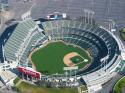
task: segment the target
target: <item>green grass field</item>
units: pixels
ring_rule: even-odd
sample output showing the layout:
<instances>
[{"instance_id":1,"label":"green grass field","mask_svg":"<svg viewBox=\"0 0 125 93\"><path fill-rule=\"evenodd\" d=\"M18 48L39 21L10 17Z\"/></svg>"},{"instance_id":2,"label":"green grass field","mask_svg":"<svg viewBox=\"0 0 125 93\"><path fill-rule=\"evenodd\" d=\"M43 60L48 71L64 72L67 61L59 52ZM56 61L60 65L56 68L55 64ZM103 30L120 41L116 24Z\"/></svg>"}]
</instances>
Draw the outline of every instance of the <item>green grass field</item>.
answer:
<instances>
[{"instance_id":1,"label":"green grass field","mask_svg":"<svg viewBox=\"0 0 125 93\"><path fill-rule=\"evenodd\" d=\"M72 52L76 52L82 56L83 58L88 59L88 62L83 62L83 63L78 65L79 68L83 68L83 67L91 62L91 58L89 56L86 52L87 51L81 50L83 49L76 47L71 46L73 45L66 45L65 43L61 42L53 42L46 45L46 46L38 50L34 53L32 55L32 61L36 67L36 69L42 73L47 74L59 73L63 73L63 67L65 67L66 66L63 61L64 56ZM80 60L84 60L83 59L79 57ZM73 60L75 60L74 58Z\"/></svg>"},{"instance_id":2,"label":"green grass field","mask_svg":"<svg viewBox=\"0 0 125 93\"><path fill-rule=\"evenodd\" d=\"M125 28L123 28L120 32L121 37L124 41L125 39Z\"/></svg>"},{"instance_id":3,"label":"green grass field","mask_svg":"<svg viewBox=\"0 0 125 93\"><path fill-rule=\"evenodd\" d=\"M16 83L21 79L18 77L14 79L16 80L13 81L14 84L18 84Z\"/></svg>"},{"instance_id":4,"label":"green grass field","mask_svg":"<svg viewBox=\"0 0 125 93\"><path fill-rule=\"evenodd\" d=\"M18 92L25 93L78 93L78 90L75 88L60 88L62 89L56 88L47 88L39 87L35 85L30 84L23 81L17 86L15 87L20 91Z\"/></svg>"},{"instance_id":5,"label":"green grass field","mask_svg":"<svg viewBox=\"0 0 125 93\"><path fill-rule=\"evenodd\" d=\"M125 87L125 77L123 78L116 84L114 88L114 92L112 93L122 93L122 88Z\"/></svg>"},{"instance_id":6,"label":"green grass field","mask_svg":"<svg viewBox=\"0 0 125 93\"><path fill-rule=\"evenodd\" d=\"M76 57L72 57L70 60L74 63L76 64L80 62L83 62L85 60L80 56L74 56Z\"/></svg>"}]
</instances>

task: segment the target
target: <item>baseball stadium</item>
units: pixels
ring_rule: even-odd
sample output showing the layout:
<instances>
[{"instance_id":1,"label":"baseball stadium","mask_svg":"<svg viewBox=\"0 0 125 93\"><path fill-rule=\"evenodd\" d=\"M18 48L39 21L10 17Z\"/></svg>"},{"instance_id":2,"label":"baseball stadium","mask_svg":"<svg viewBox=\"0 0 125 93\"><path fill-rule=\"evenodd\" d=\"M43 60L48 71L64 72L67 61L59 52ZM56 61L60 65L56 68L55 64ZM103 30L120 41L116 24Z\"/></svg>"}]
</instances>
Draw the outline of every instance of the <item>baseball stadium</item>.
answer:
<instances>
[{"instance_id":1,"label":"baseball stadium","mask_svg":"<svg viewBox=\"0 0 125 93\"><path fill-rule=\"evenodd\" d=\"M51 14L46 15L46 17L42 17L35 19L30 16L31 12L30 10L21 16L22 20L14 24L10 25L3 31L7 33L7 37L0 36L7 39L3 39L2 43L2 53L3 63L1 66L3 70L9 70L15 72L17 76L29 82L30 81L40 86L44 86L55 88L67 88L71 87L74 88L79 87L84 85L87 86L89 93L96 93L94 92L90 92L99 88L101 89L103 84L104 84L111 80L116 74L122 66L119 66L123 63L125 52L123 51L124 47L122 42L119 37L114 34L115 33L114 29L108 29L103 25L97 22L98 20L94 19L93 16L94 12L84 9L85 16L81 15L78 17L73 18L68 15L68 13L59 13L59 14L59 18L51 18L55 15ZM39 11L33 11L33 15ZM58 16L58 13L56 12L56 17ZM78 15L75 12L74 15ZM95 88L91 86L97 86ZM29 84L25 87L30 86ZM33 87L34 89L34 84Z\"/></svg>"},{"instance_id":2,"label":"baseball stadium","mask_svg":"<svg viewBox=\"0 0 125 93\"><path fill-rule=\"evenodd\" d=\"M116 59L118 58L119 50L118 45L114 38L112 37L110 33L107 32L103 29L98 27L98 25L87 24L83 22L76 21L70 20L62 20L50 21L44 22L42 23L45 34L45 36L42 32L38 31L37 32L37 27L35 23L32 19L29 19L19 24L18 25L15 30L6 43L4 48L5 52L6 60L20 60L19 65L24 66L26 66L29 62L29 64L32 63L36 69L37 70L42 72L43 69L43 73L46 72L54 73L63 72L63 68L66 66L70 67L74 66L78 66L79 69L89 69L87 72L100 67L100 59L105 57L108 56L107 65L112 59ZM24 50L25 51L17 51L20 46L21 48L21 39L22 37L22 42L24 37L25 37L29 40L23 44L26 45L25 43L29 42L27 46ZM22 33L21 32L20 28L25 29L21 31L26 30L26 32ZM21 56L17 53L19 52L24 52ZM26 33L29 35L29 38L22 35L26 35ZM27 29L31 29L31 31L27 32ZM18 47L12 45L16 44ZM12 51L14 51L14 55L13 53L12 55ZM98 66L96 66L92 64L96 64ZM11 45L13 49L8 49L11 48ZM33 31L33 27L35 27L34 29ZM32 34L29 34L27 33L31 33ZM46 41L45 43L43 42ZM16 50L17 52L15 53Z\"/></svg>"},{"instance_id":3,"label":"baseball stadium","mask_svg":"<svg viewBox=\"0 0 125 93\"><path fill-rule=\"evenodd\" d=\"M119 45L115 36L104 28L95 23L91 24L86 23L83 21L73 20L69 20L67 19L41 22L35 21L30 18L18 24L12 34L6 42L4 46L4 50L5 60L16 63L15 66L30 67L44 75L61 74L65 74L65 70L64 70L67 66L67 68L78 67L76 74L78 77L83 75L83 76L93 72L98 71L101 69L106 70L110 69L115 63L116 62L120 60L120 56ZM42 28L39 27L37 23L41 23L39 24L42 25ZM74 75L74 73L71 74Z\"/></svg>"}]
</instances>

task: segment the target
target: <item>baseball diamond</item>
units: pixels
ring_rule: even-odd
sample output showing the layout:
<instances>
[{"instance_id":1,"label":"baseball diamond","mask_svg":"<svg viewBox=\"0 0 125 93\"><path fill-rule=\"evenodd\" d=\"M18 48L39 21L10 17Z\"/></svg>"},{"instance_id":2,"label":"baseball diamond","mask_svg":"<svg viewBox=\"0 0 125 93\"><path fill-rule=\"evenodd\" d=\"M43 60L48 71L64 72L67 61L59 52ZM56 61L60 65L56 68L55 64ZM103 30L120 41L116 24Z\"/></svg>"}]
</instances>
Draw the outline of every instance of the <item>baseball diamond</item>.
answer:
<instances>
[{"instance_id":1,"label":"baseball diamond","mask_svg":"<svg viewBox=\"0 0 125 93\"><path fill-rule=\"evenodd\" d=\"M82 57L78 55L79 56L75 56L69 59L74 63L76 63L76 64L80 62L84 62L84 58L82 58Z\"/></svg>"},{"instance_id":2,"label":"baseball diamond","mask_svg":"<svg viewBox=\"0 0 125 93\"><path fill-rule=\"evenodd\" d=\"M48 74L60 73L60 74L64 73L63 68L67 66L67 67L71 65L68 65L71 64L75 64L70 66L79 66L77 67L80 69L86 67L86 65L91 63L91 58L88 53L84 50L76 46L70 45L66 45L66 43L59 41L56 42L51 42L47 44L42 48L35 50L32 54L31 59L33 63L36 67L36 70L40 71L41 73ZM86 62L84 62L85 59L89 60ZM69 54L69 58L65 56L68 56ZM69 62L67 61L71 61L71 63Z\"/></svg>"}]
</instances>

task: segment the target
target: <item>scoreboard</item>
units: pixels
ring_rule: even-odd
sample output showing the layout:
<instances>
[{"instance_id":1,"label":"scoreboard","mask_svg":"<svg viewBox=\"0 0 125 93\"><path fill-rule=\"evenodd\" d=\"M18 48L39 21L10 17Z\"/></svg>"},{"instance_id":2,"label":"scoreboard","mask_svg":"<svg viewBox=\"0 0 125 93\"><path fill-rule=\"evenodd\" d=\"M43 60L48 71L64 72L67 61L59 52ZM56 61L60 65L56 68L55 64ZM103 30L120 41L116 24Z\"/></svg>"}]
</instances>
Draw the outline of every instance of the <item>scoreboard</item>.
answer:
<instances>
[{"instance_id":1,"label":"scoreboard","mask_svg":"<svg viewBox=\"0 0 125 93\"><path fill-rule=\"evenodd\" d=\"M31 76L39 80L41 79L41 73L37 71L33 70L33 69L28 67L28 68L23 67L19 66L18 68L19 72L20 72L27 75Z\"/></svg>"}]
</instances>

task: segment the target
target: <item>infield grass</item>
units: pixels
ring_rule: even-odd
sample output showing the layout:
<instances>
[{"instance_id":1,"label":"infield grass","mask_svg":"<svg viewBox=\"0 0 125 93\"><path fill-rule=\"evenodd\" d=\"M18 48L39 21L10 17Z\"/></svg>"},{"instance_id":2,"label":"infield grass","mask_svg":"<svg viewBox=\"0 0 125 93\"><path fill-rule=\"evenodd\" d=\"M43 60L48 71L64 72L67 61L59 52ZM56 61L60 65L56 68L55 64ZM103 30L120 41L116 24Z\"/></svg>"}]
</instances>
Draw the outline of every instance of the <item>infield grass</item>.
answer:
<instances>
[{"instance_id":1,"label":"infield grass","mask_svg":"<svg viewBox=\"0 0 125 93\"><path fill-rule=\"evenodd\" d=\"M74 63L76 64L80 62L83 62L85 60L81 57L79 56L75 56L70 59L70 60Z\"/></svg>"}]
</instances>

